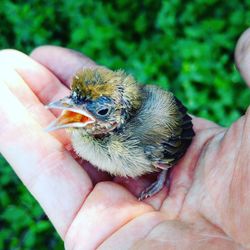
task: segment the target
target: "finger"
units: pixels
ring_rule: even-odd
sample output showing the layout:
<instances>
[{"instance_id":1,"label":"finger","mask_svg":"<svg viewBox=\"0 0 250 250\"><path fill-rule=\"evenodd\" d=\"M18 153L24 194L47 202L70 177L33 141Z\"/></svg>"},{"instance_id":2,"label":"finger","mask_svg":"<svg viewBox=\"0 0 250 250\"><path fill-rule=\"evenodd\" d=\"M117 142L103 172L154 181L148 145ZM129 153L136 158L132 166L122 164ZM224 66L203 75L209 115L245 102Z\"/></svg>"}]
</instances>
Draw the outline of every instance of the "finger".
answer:
<instances>
[{"instance_id":1,"label":"finger","mask_svg":"<svg viewBox=\"0 0 250 250\"><path fill-rule=\"evenodd\" d=\"M24 54L17 51L11 50L4 50L0 52L0 63L2 66L0 70L1 78L10 90L18 99L22 104L28 111L29 113L42 127L46 127L55 117L49 110L45 109L44 105L34 93L30 87L31 86L37 92L41 99L45 102L50 102L54 98L53 93L57 99L57 95L64 95L67 90L49 71L42 66L37 63ZM66 146L69 142L69 138L64 131L59 131L53 134ZM39 88L44 85L53 85L53 84L57 85L54 92L48 88L48 95L41 90ZM28 76L29 72L31 72L32 77ZM29 86L24 79L25 77L29 84Z\"/></svg>"},{"instance_id":2,"label":"finger","mask_svg":"<svg viewBox=\"0 0 250 250\"><path fill-rule=\"evenodd\" d=\"M98 183L92 192L88 197L80 210L66 235L65 242L66 249L74 249L74 246L80 246L80 249L97 249L99 245L121 227L135 218L153 211L152 207L142 202L140 202L125 189L118 185L110 182Z\"/></svg>"},{"instance_id":3,"label":"finger","mask_svg":"<svg viewBox=\"0 0 250 250\"><path fill-rule=\"evenodd\" d=\"M39 99L42 103L46 104L52 100L56 100L63 97L69 93L69 89L62 84L50 71L26 55L22 53L15 50L2 50L0 53L1 65L9 66L17 71L28 85L29 87Z\"/></svg>"},{"instance_id":4,"label":"finger","mask_svg":"<svg viewBox=\"0 0 250 250\"><path fill-rule=\"evenodd\" d=\"M72 76L76 73L77 69L78 70L83 67L86 68L91 68L96 66L95 62L88 58L82 54L73 50L60 47L56 46L42 46L37 48L31 53L31 57L49 69L54 74L64 83L69 87Z\"/></svg>"},{"instance_id":5,"label":"finger","mask_svg":"<svg viewBox=\"0 0 250 250\"><path fill-rule=\"evenodd\" d=\"M210 221L215 225L219 226L231 238L243 246L248 246L250 243L249 237L250 233L250 215L249 211L250 201L249 191L250 175L249 169L250 163L250 156L249 152L250 144L250 108L248 108L247 113L234 123L224 133L217 136L208 144L203 152L198 173L202 181L196 181L189 193L196 197L192 204L199 204L199 214L203 214L203 217ZM189 208L190 210L195 211L195 207ZM220 181L215 180L220 175ZM239 209L239 203L243 209ZM223 189L223 195L221 191Z\"/></svg>"},{"instance_id":6,"label":"finger","mask_svg":"<svg viewBox=\"0 0 250 250\"><path fill-rule=\"evenodd\" d=\"M249 28L242 34L237 43L235 51L235 58L236 64L242 76L245 80L249 87L250 85L250 42L250 28Z\"/></svg>"},{"instance_id":7,"label":"finger","mask_svg":"<svg viewBox=\"0 0 250 250\"><path fill-rule=\"evenodd\" d=\"M196 133L202 132L203 130L210 129L219 128L221 127L217 124L213 122L206 119L201 118L193 116L192 115L193 124L193 128Z\"/></svg>"},{"instance_id":8,"label":"finger","mask_svg":"<svg viewBox=\"0 0 250 250\"><path fill-rule=\"evenodd\" d=\"M82 203L89 193L92 188L92 184L88 176L82 168L78 165L64 148L62 144L58 142L55 138L44 132L39 123L32 119L27 111L22 104L10 91L0 78L0 122L1 126L0 133L1 142L0 143L0 151L10 164L11 164L18 175L30 191L39 202L58 231L60 235L64 235L71 222Z\"/></svg>"}]
</instances>

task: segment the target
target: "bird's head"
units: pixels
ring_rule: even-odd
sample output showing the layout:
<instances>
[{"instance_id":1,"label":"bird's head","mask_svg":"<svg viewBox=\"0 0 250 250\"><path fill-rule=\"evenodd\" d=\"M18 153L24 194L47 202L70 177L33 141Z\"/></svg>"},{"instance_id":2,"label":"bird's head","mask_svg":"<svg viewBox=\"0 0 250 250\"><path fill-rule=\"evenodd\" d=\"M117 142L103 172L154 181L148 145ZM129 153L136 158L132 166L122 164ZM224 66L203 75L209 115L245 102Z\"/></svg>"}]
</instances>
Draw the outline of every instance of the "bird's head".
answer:
<instances>
[{"instance_id":1,"label":"bird's head","mask_svg":"<svg viewBox=\"0 0 250 250\"><path fill-rule=\"evenodd\" d=\"M140 87L132 76L126 74L122 71L113 71L100 67L93 69L84 69L77 73L73 78L71 88L71 95L47 105L48 108L62 109L63 111L59 117L55 121L51 123L47 129L49 131L65 128L76 129L82 129L86 133L95 135L108 133L117 128L121 128L126 121L141 105L141 100Z\"/></svg>"}]
</instances>

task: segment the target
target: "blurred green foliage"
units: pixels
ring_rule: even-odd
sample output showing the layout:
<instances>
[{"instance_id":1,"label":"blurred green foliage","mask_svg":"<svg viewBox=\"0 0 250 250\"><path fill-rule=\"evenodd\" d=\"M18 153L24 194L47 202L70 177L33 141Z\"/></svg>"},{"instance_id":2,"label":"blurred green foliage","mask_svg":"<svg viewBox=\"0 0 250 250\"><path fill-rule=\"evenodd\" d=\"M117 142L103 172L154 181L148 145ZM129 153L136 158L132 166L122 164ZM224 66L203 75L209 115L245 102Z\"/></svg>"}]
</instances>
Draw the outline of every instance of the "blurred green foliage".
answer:
<instances>
[{"instance_id":1,"label":"blurred green foliage","mask_svg":"<svg viewBox=\"0 0 250 250\"><path fill-rule=\"evenodd\" d=\"M14 48L27 53L31 52L33 48L45 44L55 44L79 50L99 63L114 69L122 68L133 74L141 83L153 83L172 91L184 102L189 109L190 113L210 119L222 125L228 125L242 115L249 104L250 94L235 68L233 52L237 40L240 35L250 24L250 1L188 0L184 2L180 0L158 1L148 0L142 1L122 0L118 1L92 0L78 1L56 0L52 1L32 0L27 1L15 0L0 0L0 48ZM63 249L62 243L39 206L20 182L4 159L0 159L0 249L45 249Z\"/></svg>"}]
</instances>

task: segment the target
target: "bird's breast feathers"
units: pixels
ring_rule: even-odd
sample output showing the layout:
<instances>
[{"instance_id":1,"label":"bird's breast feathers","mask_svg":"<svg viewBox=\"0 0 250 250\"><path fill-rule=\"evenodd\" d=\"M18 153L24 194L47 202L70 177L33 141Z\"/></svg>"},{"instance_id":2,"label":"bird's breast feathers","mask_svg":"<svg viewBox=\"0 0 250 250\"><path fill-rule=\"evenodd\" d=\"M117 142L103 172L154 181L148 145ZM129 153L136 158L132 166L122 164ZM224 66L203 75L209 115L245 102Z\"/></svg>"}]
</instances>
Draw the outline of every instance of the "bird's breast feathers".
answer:
<instances>
[{"instance_id":1,"label":"bird's breast feathers","mask_svg":"<svg viewBox=\"0 0 250 250\"><path fill-rule=\"evenodd\" d=\"M81 134L81 131L75 130L72 135L72 143L75 150L79 156L87 160L92 164L101 170L106 171L113 175L118 176L131 177L135 177L151 172L156 171L156 169L151 165L151 161L145 155L143 147L139 146L140 142L136 140L129 139L125 140L121 137L117 136L112 136L104 140L96 139L91 136L85 134Z\"/></svg>"}]
</instances>

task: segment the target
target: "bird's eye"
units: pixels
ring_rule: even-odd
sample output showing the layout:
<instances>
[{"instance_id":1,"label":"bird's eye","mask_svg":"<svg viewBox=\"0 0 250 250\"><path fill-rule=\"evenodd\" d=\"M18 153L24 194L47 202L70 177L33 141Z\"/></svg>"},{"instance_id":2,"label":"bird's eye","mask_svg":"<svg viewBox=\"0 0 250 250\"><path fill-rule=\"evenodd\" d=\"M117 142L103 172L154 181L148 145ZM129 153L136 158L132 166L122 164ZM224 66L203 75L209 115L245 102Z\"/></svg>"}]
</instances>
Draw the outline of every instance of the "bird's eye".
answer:
<instances>
[{"instance_id":1,"label":"bird's eye","mask_svg":"<svg viewBox=\"0 0 250 250\"><path fill-rule=\"evenodd\" d=\"M104 96L102 96L95 100L89 100L86 105L86 109L93 114L96 118L101 120L103 121L107 121L110 117L111 114L114 109L114 102L111 98Z\"/></svg>"},{"instance_id":2,"label":"bird's eye","mask_svg":"<svg viewBox=\"0 0 250 250\"><path fill-rule=\"evenodd\" d=\"M98 113L98 114L102 116L106 115L109 111L109 109L107 108L103 108L105 109L102 109L96 112Z\"/></svg>"}]
</instances>

